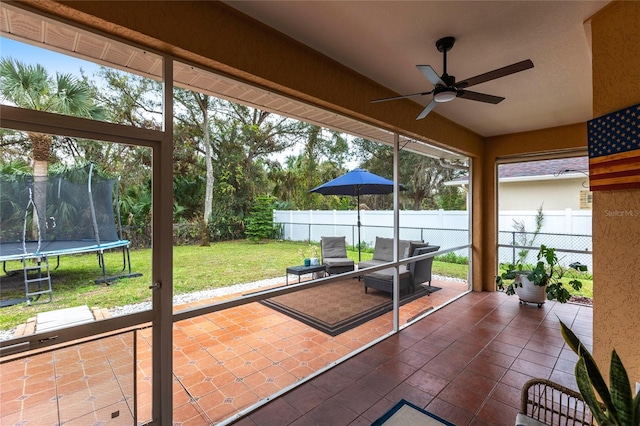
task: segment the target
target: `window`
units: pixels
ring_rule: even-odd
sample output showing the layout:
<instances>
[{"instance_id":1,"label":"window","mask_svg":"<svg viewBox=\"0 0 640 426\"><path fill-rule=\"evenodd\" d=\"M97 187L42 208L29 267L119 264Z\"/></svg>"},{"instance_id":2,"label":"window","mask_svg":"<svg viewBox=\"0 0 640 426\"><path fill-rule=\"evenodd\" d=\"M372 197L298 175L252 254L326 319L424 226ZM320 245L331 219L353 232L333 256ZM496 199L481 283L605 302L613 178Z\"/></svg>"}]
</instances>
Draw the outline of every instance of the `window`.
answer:
<instances>
[{"instance_id":1,"label":"window","mask_svg":"<svg viewBox=\"0 0 640 426\"><path fill-rule=\"evenodd\" d=\"M585 191L580 191L580 209L585 210L590 210L592 209L593 199L593 194L591 191L583 190Z\"/></svg>"}]
</instances>

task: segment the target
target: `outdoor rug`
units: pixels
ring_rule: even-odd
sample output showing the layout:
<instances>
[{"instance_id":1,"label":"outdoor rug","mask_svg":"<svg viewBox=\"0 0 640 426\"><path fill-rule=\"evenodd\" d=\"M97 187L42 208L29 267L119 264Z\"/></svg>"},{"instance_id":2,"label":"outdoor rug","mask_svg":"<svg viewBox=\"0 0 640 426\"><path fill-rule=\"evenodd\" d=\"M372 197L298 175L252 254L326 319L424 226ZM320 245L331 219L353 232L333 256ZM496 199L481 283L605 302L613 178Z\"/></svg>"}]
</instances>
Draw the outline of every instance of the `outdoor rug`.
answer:
<instances>
[{"instance_id":1,"label":"outdoor rug","mask_svg":"<svg viewBox=\"0 0 640 426\"><path fill-rule=\"evenodd\" d=\"M335 336L366 322L393 309L393 305L390 294L372 289L365 293L363 282L356 279L347 279L264 300L259 302L269 307L330 335ZM400 305L404 304L442 289L434 286L418 286L414 293L401 296Z\"/></svg>"},{"instance_id":2,"label":"outdoor rug","mask_svg":"<svg viewBox=\"0 0 640 426\"><path fill-rule=\"evenodd\" d=\"M444 425L455 426L455 425L403 399L372 424L372 426L440 426Z\"/></svg>"}]
</instances>

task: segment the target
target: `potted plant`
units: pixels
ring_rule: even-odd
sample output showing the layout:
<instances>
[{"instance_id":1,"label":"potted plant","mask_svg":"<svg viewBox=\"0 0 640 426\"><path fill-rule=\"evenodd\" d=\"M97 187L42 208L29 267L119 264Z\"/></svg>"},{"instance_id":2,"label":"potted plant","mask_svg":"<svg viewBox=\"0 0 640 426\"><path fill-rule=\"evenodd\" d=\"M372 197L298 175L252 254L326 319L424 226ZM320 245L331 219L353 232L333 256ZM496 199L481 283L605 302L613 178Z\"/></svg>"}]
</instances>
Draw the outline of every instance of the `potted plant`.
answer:
<instances>
[{"instance_id":1,"label":"potted plant","mask_svg":"<svg viewBox=\"0 0 640 426\"><path fill-rule=\"evenodd\" d=\"M297 253L303 257L303 263L306 267L311 265L316 266L319 264L318 255L318 247L312 244L309 244L306 250L299 249Z\"/></svg>"},{"instance_id":2,"label":"potted plant","mask_svg":"<svg viewBox=\"0 0 640 426\"><path fill-rule=\"evenodd\" d=\"M537 262L535 266L518 261L515 265L507 264L507 271L495 277L498 290L504 291L508 295L518 294L521 303L536 303L540 308L546 300L556 300L561 303L565 303L572 297L566 286L567 285L578 291L582 286L582 282L576 279L572 279L565 285L563 278L568 269L560 265L554 249L542 244L537 255ZM587 271L586 266L576 262L569 265L570 268L580 271Z\"/></svg>"},{"instance_id":3,"label":"potted plant","mask_svg":"<svg viewBox=\"0 0 640 426\"><path fill-rule=\"evenodd\" d=\"M575 367L575 375L577 384L583 399L588 406L593 416L599 425L640 426L640 391L633 397L630 380L623 363L614 349L612 353L609 370L610 380L608 387L592 355L573 332L560 320L562 334L566 343L579 357Z\"/></svg>"}]
</instances>

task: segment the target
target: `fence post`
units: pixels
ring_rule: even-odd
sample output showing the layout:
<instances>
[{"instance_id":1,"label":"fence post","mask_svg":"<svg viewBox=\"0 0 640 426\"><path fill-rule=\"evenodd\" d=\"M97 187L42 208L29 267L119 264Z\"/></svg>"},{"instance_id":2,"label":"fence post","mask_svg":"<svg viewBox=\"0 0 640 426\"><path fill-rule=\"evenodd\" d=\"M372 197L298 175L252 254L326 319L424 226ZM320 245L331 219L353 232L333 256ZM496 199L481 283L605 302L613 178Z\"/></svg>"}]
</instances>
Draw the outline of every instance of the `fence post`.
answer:
<instances>
[{"instance_id":1,"label":"fence post","mask_svg":"<svg viewBox=\"0 0 640 426\"><path fill-rule=\"evenodd\" d=\"M352 239L352 244L354 248L355 246L355 240L354 227L355 226L351 225Z\"/></svg>"},{"instance_id":2,"label":"fence post","mask_svg":"<svg viewBox=\"0 0 640 426\"><path fill-rule=\"evenodd\" d=\"M512 231L512 245L515 246L516 242L515 231ZM515 247L513 247L512 250L512 264L515 264Z\"/></svg>"}]
</instances>

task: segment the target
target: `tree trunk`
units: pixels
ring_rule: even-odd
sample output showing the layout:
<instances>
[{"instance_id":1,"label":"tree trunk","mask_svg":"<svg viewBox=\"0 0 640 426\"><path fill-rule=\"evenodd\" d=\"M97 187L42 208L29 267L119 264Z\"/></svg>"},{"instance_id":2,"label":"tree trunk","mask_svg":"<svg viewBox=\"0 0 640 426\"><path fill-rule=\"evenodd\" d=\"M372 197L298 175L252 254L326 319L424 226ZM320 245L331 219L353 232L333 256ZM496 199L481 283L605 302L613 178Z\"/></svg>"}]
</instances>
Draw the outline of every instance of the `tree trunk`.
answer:
<instances>
[{"instance_id":1,"label":"tree trunk","mask_svg":"<svg viewBox=\"0 0 640 426\"><path fill-rule=\"evenodd\" d=\"M35 220L35 214L32 228L33 232L32 238L37 240L39 236L41 240L46 240L46 216L47 196L46 191L48 175L48 165L52 140L50 135L38 133L29 133L28 135L32 145L33 161L34 159L33 172L34 179L33 186L33 197L34 203L37 213L38 221Z\"/></svg>"},{"instance_id":2,"label":"tree trunk","mask_svg":"<svg viewBox=\"0 0 640 426\"><path fill-rule=\"evenodd\" d=\"M202 122L201 126L203 133L203 142L205 150L206 177L205 196L205 200L202 231L201 238L201 246L210 246L209 229L208 225L211 221L213 202L213 187L214 181L212 159L212 150L210 136L208 111L209 101L209 97L205 95L200 96L199 94L193 93L202 113Z\"/></svg>"}]
</instances>

